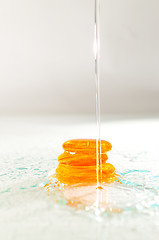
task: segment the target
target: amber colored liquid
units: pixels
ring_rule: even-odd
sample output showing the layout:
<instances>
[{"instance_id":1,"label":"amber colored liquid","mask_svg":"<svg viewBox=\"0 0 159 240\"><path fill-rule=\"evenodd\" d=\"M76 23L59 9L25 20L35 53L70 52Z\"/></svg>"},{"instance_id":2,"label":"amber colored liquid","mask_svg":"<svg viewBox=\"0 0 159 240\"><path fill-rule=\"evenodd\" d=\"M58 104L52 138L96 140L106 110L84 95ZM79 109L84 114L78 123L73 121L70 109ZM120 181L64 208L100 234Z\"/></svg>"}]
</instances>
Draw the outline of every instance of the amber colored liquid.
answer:
<instances>
[{"instance_id":1,"label":"amber colored liquid","mask_svg":"<svg viewBox=\"0 0 159 240\"><path fill-rule=\"evenodd\" d=\"M56 178L62 183L70 185L79 183L82 184L94 184L97 182L96 165L97 158L96 151L96 140L94 139L75 139L77 140L72 140L66 141L63 145L64 153L61 154L58 158L59 165L58 166L56 170ZM108 159L107 152L111 150L112 147L110 143L106 141L102 140L101 141L101 153L99 157L101 162L102 162L102 182L105 183L113 182L116 180L116 176L115 169L113 165L107 162ZM97 171L100 171L99 167Z\"/></svg>"}]
</instances>

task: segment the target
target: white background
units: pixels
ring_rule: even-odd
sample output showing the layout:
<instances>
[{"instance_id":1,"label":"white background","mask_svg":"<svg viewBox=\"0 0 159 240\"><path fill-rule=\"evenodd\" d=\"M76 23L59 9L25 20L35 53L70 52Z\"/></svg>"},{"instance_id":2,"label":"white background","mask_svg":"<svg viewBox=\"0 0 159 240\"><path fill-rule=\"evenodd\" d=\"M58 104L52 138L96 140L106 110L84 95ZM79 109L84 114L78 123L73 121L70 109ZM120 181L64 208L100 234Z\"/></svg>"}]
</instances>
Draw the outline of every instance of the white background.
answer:
<instances>
[{"instance_id":1,"label":"white background","mask_svg":"<svg viewBox=\"0 0 159 240\"><path fill-rule=\"evenodd\" d=\"M94 0L26 0L0 0L0 114L94 114L95 110L95 86L94 75L93 44L94 28L93 24L94 18ZM111 114L150 114L159 112L159 72L158 68L159 62L159 0L101 0L101 105L102 113Z\"/></svg>"}]
</instances>

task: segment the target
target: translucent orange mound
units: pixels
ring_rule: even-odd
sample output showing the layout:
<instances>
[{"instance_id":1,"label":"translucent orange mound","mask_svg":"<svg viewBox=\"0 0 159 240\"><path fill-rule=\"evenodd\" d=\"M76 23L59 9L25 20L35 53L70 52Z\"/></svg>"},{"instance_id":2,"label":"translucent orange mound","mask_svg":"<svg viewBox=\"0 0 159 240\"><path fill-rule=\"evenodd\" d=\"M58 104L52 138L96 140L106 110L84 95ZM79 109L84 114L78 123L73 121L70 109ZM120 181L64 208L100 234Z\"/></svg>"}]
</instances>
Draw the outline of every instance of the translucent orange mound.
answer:
<instances>
[{"instance_id":1,"label":"translucent orange mound","mask_svg":"<svg viewBox=\"0 0 159 240\"><path fill-rule=\"evenodd\" d=\"M96 140L94 139L75 139L77 140L72 140L66 141L63 145L64 153L61 154L58 158L59 165L58 166L56 170L56 173L55 178L62 183L70 185L75 184L81 183L88 184L92 184L97 182L97 175L96 150ZM99 155L99 159L102 163L102 182L104 183L108 183L113 182L115 181L117 177L116 176L115 169L113 165L107 162L108 159L107 152L111 150L112 147L110 143L104 140L101 140L101 154Z\"/></svg>"}]
</instances>

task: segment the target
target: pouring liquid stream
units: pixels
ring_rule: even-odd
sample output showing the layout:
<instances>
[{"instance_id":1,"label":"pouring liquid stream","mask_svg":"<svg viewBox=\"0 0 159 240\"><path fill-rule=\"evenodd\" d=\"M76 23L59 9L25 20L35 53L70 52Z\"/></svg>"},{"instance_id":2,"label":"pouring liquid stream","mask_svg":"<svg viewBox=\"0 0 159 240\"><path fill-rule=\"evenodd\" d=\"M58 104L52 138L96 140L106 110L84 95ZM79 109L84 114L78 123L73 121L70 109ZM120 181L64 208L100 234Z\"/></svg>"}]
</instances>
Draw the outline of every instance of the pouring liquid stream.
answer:
<instances>
[{"instance_id":1,"label":"pouring liquid stream","mask_svg":"<svg viewBox=\"0 0 159 240\"><path fill-rule=\"evenodd\" d=\"M96 148L96 155L97 163L96 161L97 167L96 166L97 182L97 188L102 188L102 169L101 150L101 133L100 114L100 18L100 0L95 0L95 15L94 13L95 19L95 26L94 35L95 33L94 40L94 47L95 65L95 73L96 91L96 113L97 129Z\"/></svg>"}]
</instances>

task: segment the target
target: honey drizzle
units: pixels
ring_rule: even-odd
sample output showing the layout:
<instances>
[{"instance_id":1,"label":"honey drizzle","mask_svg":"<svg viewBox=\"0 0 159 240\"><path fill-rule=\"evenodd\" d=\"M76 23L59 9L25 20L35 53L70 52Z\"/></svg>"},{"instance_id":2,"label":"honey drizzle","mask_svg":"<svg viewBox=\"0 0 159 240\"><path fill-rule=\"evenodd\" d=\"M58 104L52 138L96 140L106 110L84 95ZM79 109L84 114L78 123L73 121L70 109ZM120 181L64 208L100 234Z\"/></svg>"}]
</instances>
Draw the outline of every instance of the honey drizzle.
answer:
<instances>
[{"instance_id":1,"label":"honey drizzle","mask_svg":"<svg viewBox=\"0 0 159 240\"><path fill-rule=\"evenodd\" d=\"M94 34L95 32L94 41L94 45L95 63L95 73L96 91L96 113L97 129L96 148L96 165L97 183L97 188L102 186L102 169L101 152L101 135L100 116L100 28L99 30L100 24L99 20L100 10L100 0L95 0L95 15L94 13L95 21L95 25Z\"/></svg>"},{"instance_id":2,"label":"honey drizzle","mask_svg":"<svg viewBox=\"0 0 159 240\"><path fill-rule=\"evenodd\" d=\"M72 140L66 141L63 145L64 153L59 156L58 158L59 164L56 170L56 174L51 177L56 177L56 179L60 182L68 185L79 184L84 184L88 185L97 183L96 166L96 140L94 139L74 139L76 140ZM115 169L113 165L107 162L108 159L107 152L111 150L112 147L110 143L106 141L102 140L101 141L101 152L100 157L98 156L100 158L100 162L102 162L103 180L104 183L108 183L113 182L116 180L116 176ZM99 187L101 190L101 186L96 186Z\"/></svg>"}]
</instances>

